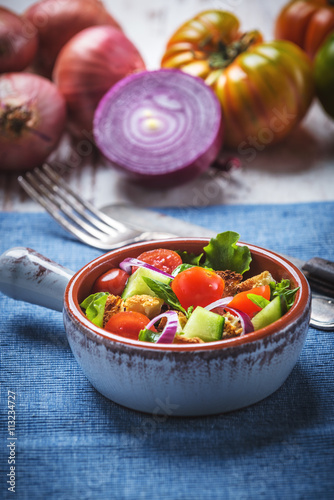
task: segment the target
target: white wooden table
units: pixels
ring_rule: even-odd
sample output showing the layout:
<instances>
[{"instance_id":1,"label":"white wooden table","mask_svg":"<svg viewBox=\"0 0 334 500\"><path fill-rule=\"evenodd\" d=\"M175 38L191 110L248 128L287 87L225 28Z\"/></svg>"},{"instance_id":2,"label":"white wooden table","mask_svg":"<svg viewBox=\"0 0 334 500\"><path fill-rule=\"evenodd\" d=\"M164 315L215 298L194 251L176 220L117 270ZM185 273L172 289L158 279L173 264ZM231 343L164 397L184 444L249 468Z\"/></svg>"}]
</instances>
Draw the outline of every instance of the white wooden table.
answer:
<instances>
[{"instance_id":1,"label":"white wooden table","mask_svg":"<svg viewBox=\"0 0 334 500\"><path fill-rule=\"evenodd\" d=\"M86 160L68 148L65 138L57 152L65 163L73 163L68 178L71 186L100 207L114 203L136 203L146 206L183 206L217 204L251 204L286 203L334 200L334 122L326 117L316 100L301 125L284 143L257 151L252 160L247 156L241 157L243 168L231 173L230 178L215 178L209 173L188 184L169 190L147 190L129 182L101 161ZM273 37L274 20L285 0L191 0L105 0L104 3L142 54L148 69L158 69L165 45L169 37L179 25L202 10L216 8L232 11L240 18L244 30L259 28L268 41ZM0 211L34 211L42 209L28 198L18 187L16 174L2 174L0 176ZM28 0L5 0L2 5L21 13L33 2Z\"/></svg>"}]
</instances>

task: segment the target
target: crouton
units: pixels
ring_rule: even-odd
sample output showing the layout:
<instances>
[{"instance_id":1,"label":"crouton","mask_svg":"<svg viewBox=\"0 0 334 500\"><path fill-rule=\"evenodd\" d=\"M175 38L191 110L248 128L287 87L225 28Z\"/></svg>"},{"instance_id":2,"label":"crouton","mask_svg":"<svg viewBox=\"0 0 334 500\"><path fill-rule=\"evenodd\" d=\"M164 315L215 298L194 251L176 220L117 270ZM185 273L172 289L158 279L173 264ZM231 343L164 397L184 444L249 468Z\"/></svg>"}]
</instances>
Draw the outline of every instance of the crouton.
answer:
<instances>
[{"instance_id":1,"label":"crouton","mask_svg":"<svg viewBox=\"0 0 334 500\"><path fill-rule=\"evenodd\" d=\"M200 343L204 343L204 341L198 337L188 338L184 337L184 335L176 334L174 339L174 343L179 344L189 344L193 343L196 344Z\"/></svg>"},{"instance_id":2,"label":"crouton","mask_svg":"<svg viewBox=\"0 0 334 500\"><path fill-rule=\"evenodd\" d=\"M249 290L255 287L263 286L265 285L269 285L269 283L275 281L269 271L265 271L260 274L252 277L240 283L237 287L237 292L239 293L240 292Z\"/></svg>"},{"instance_id":3,"label":"crouton","mask_svg":"<svg viewBox=\"0 0 334 500\"><path fill-rule=\"evenodd\" d=\"M234 296L237 292L237 288L239 284L242 280L242 275L233 271L229 270L225 270L227 271L216 271L216 275L217 274L224 280L225 284L224 293L223 292L223 297Z\"/></svg>"},{"instance_id":4,"label":"crouton","mask_svg":"<svg viewBox=\"0 0 334 500\"><path fill-rule=\"evenodd\" d=\"M240 336L243 330L241 326L240 322L237 316L235 316L229 312L227 312L223 315L225 319L225 320L223 332L222 339L232 338L235 337Z\"/></svg>"},{"instance_id":5,"label":"crouton","mask_svg":"<svg viewBox=\"0 0 334 500\"><path fill-rule=\"evenodd\" d=\"M178 316L178 326L177 331L182 331L184 327L187 322L187 318L186 318L185 314L180 311L176 311ZM156 328L158 332L162 332L167 322L167 318L165 317L163 317L159 322L158 326Z\"/></svg>"},{"instance_id":6,"label":"crouton","mask_svg":"<svg viewBox=\"0 0 334 500\"><path fill-rule=\"evenodd\" d=\"M103 328L111 317L117 313L120 312L124 311L124 304L122 299L120 296L116 296L112 294L108 295L105 307L103 318Z\"/></svg>"},{"instance_id":7,"label":"crouton","mask_svg":"<svg viewBox=\"0 0 334 500\"><path fill-rule=\"evenodd\" d=\"M160 314L161 308L164 301L160 298L147 295L134 295L125 300L124 305L126 311L131 311L138 312L146 316L151 319Z\"/></svg>"}]
</instances>

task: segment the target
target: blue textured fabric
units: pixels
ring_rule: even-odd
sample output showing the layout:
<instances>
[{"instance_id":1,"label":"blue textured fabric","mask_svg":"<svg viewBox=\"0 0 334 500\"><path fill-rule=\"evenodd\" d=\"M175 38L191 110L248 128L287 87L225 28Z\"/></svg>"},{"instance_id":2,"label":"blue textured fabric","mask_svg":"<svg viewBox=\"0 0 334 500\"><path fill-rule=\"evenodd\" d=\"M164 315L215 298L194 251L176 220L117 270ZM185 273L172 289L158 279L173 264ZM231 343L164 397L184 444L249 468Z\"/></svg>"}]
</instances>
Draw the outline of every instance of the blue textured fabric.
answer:
<instances>
[{"instance_id":1,"label":"blue textured fabric","mask_svg":"<svg viewBox=\"0 0 334 500\"><path fill-rule=\"evenodd\" d=\"M0 498L11 498L8 459L11 455L10 442L15 456L16 498L25 499L204 499L332 499L334 490L333 467L334 436L333 371L334 334L310 329L307 341L297 364L287 381L275 394L254 406L228 414L201 418L157 418L123 408L101 396L87 381L73 357L65 337L61 314L28 304L16 302L0 294L1 320L1 475ZM268 206L217 206L188 209L164 209L159 211L219 231L232 229L240 233L242 240L306 259L316 255L334 260L334 203ZM28 214L1 213L0 218L1 252L13 246L28 246L75 271L100 254L99 250L87 247L69 236L46 213ZM16 440L8 439L8 390L15 393Z\"/></svg>"}]
</instances>

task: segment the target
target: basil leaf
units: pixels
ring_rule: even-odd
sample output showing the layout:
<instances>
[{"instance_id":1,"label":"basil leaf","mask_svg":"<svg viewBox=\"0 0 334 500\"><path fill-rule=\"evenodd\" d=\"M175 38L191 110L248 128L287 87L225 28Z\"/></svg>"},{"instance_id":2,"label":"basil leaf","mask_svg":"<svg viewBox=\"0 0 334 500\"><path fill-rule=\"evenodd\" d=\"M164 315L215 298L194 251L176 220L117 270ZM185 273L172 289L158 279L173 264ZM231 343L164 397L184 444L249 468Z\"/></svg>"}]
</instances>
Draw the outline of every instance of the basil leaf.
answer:
<instances>
[{"instance_id":1,"label":"basil leaf","mask_svg":"<svg viewBox=\"0 0 334 500\"><path fill-rule=\"evenodd\" d=\"M149 287L155 294L155 295L164 300L164 302L174 310L178 310L182 312L187 315L186 311L181 305L177 297L170 286L170 285L143 276L142 278Z\"/></svg>"},{"instance_id":2,"label":"basil leaf","mask_svg":"<svg viewBox=\"0 0 334 500\"><path fill-rule=\"evenodd\" d=\"M106 301L109 294L108 292L98 292L87 297L80 305L85 311L86 317L93 323L97 326L103 327L103 319Z\"/></svg>"},{"instance_id":3,"label":"basil leaf","mask_svg":"<svg viewBox=\"0 0 334 500\"><path fill-rule=\"evenodd\" d=\"M142 329L144 330L140 330L138 340L143 341L154 343L156 343L159 338L160 338L161 334L161 332L153 332L152 330L148 329Z\"/></svg>"},{"instance_id":4,"label":"basil leaf","mask_svg":"<svg viewBox=\"0 0 334 500\"><path fill-rule=\"evenodd\" d=\"M282 279L280 283L271 282L269 285L270 285L271 291L271 298L273 298L278 295L282 296L283 295L285 299L287 306L288 311L294 303L296 293L299 289L299 287L298 287L294 289L290 289L290 280L286 279Z\"/></svg>"},{"instance_id":5,"label":"basil leaf","mask_svg":"<svg viewBox=\"0 0 334 500\"><path fill-rule=\"evenodd\" d=\"M247 295L248 300L249 299L255 304L263 309L264 307L270 303L271 302L263 297L263 296L255 294L250 293L248 294Z\"/></svg>"},{"instance_id":6,"label":"basil leaf","mask_svg":"<svg viewBox=\"0 0 334 500\"><path fill-rule=\"evenodd\" d=\"M231 231L227 231L217 235L216 237L211 239L208 245L204 249L206 256L204 266L212 268L216 270L230 270L242 274L249 269L249 265L252 259L250 251L247 246L237 246L236 244L240 236L238 233Z\"/></svg>"}]
</instances>

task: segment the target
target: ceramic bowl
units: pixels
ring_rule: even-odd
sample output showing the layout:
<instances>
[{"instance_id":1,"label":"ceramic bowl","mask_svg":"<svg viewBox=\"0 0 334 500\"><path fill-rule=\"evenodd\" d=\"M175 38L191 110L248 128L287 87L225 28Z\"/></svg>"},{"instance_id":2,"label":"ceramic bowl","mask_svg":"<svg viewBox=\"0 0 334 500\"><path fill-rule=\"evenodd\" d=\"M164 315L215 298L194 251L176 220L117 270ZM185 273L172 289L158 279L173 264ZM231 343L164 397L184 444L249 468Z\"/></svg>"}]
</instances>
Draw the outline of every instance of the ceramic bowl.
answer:
<instances>
[{"instance_id":1,"label":"ceramic bowl","mask_svg":"<svg viewBox=\"0 0 334 500\"><path fill-rule=\"evenodd\" d=\"M160 247L171 249L181 249L196 253L200 253L209 240L204 238L178 238L161 241L147 242L133 245L107 253L89 263L72 276L65 289L63 313L65 328L70 346L77 361L91 384L104 396L123 406L144 412L169 416L192 416L216 414L242 408L255 403L269 396L279 388L290 374L298 359L307 335L310 316L310 290L304 275L291 263L277 254L256 246L247 244L252 254L251 268L245 277L268 270L278 282L283 278L290 279L293 288L299 286L294 305L282 318L267 327L241 337L204 344L154 344L127 339L108 332L92 324L84 315L79 304L90 292L95 279L111 267L116 267L124 258L137 256L144 251ZM67 281L69 273L65 269L62 282ZM51 280L56 281L51 272Z\"/></svg>"},{"instance_id":2,"label":"ceramic bowl","mask_svg":"<svg viewBox=\"0 0 334 500\"><path fill-rule=\"evenodd\" d=\"M80 270L71 280L65 294L64 321L68 339L75 357L93 386L105 396L124 406L149 413L166 412L170 415L205 415L231 411L254 403L268 396L278 389L289 375L297 360L304 344L308 329L310 310L310 296L308 284L302 273L284 259L264 249L249 245L252 255L250 276L268 270L278 282L284 278L290 279L293 287L300 287L294 305L286 315L272 325L242 337L205 344L173 345L150 344L120 337L94 326L82 313L79 304L89 293L96 278L110 268L116 266L126 257L137 257L141 252L155 248L182 249L199 254L207 243L208 239L176 239L157 242L133 245L123 249L114 251L100 257Z\"/></svg>"}]
</instances>

